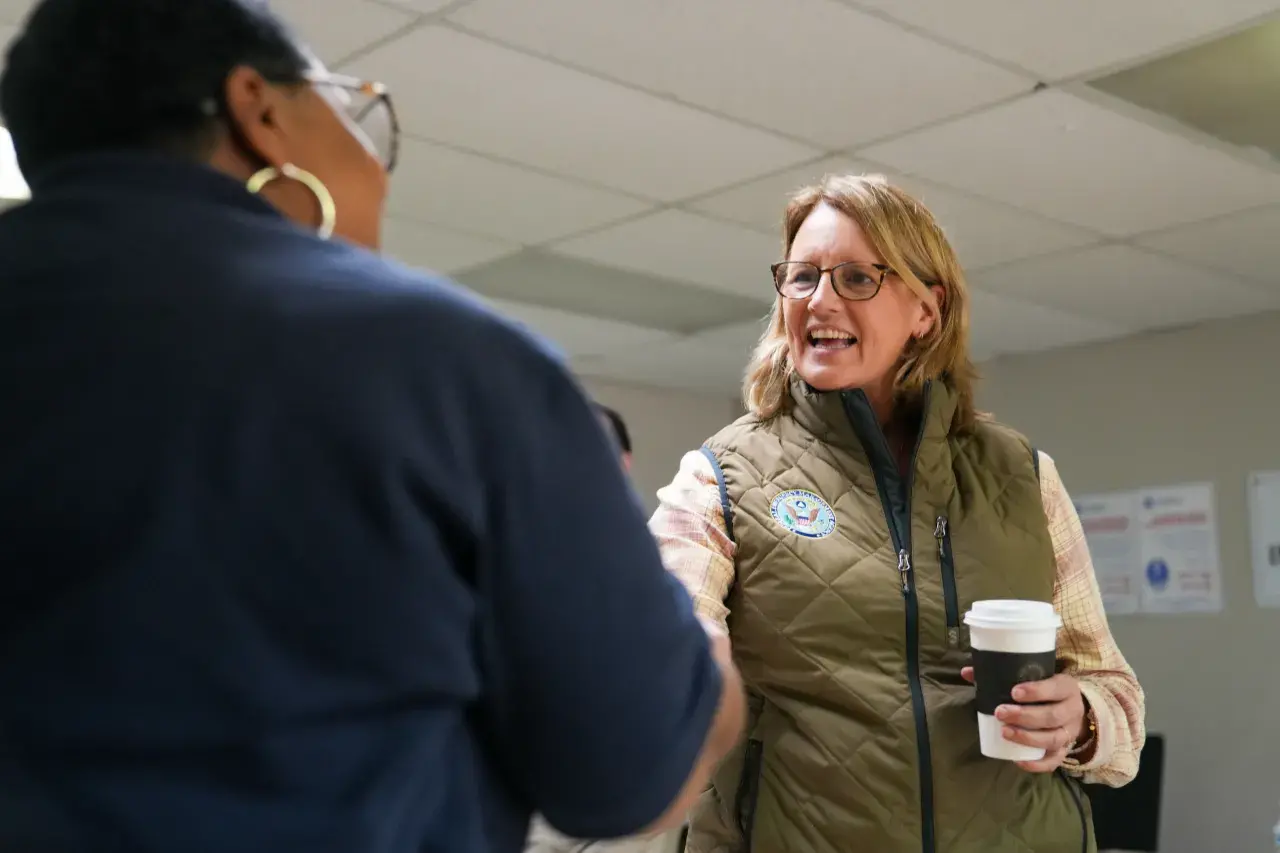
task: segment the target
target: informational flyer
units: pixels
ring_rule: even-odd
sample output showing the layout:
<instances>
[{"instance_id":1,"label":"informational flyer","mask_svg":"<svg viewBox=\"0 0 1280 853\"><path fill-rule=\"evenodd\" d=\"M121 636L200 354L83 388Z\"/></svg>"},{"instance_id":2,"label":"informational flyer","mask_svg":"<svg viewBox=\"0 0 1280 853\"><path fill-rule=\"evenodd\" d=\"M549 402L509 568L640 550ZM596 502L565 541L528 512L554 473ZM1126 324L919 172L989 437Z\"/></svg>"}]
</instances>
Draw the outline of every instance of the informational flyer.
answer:
<instances>
[{"instance_id":1,"label":"informational flyer","mask_svg":"<svg viewBox=\"0 0 1280 853\"><path fill-rule=\"evenodd\" d=\"M1084 531L1100 588L1105 610L1108 616L1137 613L1141 605L1142 577L1142 542L1138 521L1138 495L1132 491L1078 496L1076 500L1076 509Z\"/></svg>"},{"instance_id":2,"label":"informational flyer","mask_svg":"<svg viewBox=\"0 0 1280 853\"><path fill-rule=\"evenodd\" d=\"M1215 493L1213 483L1193 483L1177 486L1148 489L1139 492L1139 527L1141 534L1142 589L1141 608L1144 612L1169 614L1219 612L1222 608L1222 589Z\"/></svg>"},{"instance_id":3,"label":"informational flyer","mask_svg":"<svg viewBox=\"0 0 1280 853\"><path fill-rule=\"evenodd\" d=\"M1255 597L1259 608L1280 608L1280 471L1258 471L1248 475L1248 501L1250 517L1250 536L1254 577Z\"/></svg>"}]
</instances>

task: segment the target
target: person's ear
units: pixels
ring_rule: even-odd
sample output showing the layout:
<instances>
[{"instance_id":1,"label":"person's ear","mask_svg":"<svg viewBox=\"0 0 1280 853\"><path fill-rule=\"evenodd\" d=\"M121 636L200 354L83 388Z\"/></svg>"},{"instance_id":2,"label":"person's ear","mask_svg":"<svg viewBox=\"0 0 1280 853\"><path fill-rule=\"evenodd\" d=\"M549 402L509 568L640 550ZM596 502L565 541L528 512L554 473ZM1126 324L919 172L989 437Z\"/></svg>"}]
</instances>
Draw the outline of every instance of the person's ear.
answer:
<instances>
[{"instance_id":1,"label":"person's ear","mask_svg":"<svg viewBox=\"0 0 1280 853\"><path fill-rule=\"evenodd\" d=\"M279 168L289 161L285 129L282 125L285 111L281 108L283 96L279 89L271 84L255 69L240 65L229 74L224 85L224 100L227 112L227 120L234 125L234 131L242 143L250 149L244 154L258 159L267 165Z\"/></svg>"},{"instance_id":2,"label":"person's ear","mask_svg":"<svg viewBox=\"0 0 1280 853\"><path fill-rule=\"evenodd\" d=\"M934 297L936 311L940 313L944 306L946 294L944 287L939 284L931 284L927 286Z\"/></svg>"},{"instance_id":3,"label":"person's ear","mask_svg":"<svg viewBox=\"0 0 1280 853\"><path fill-rule=\"evenodd\" d=\"M939 323L945 298L945 289L940 285L933 284L928 286L933 299L921 299L918 303L918 312L915 325L912 333L915 338L922 339L928 335Z\"/></svg>"}]
</instances>

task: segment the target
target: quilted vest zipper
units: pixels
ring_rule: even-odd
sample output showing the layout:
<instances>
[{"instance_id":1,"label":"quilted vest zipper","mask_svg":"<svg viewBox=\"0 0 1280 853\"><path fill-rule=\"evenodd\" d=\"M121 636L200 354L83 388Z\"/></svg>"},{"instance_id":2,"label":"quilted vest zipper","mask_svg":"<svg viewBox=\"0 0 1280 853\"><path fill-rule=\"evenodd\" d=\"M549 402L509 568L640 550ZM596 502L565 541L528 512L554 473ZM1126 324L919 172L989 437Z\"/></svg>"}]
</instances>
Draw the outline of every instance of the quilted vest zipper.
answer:
<instances>
[{"instance_id":1,"label":"quilted vest zipper","mask_svg":"<svg viewBox=\"0 0 1280 853\"><path fill-rule=\"evenodd\" d=\"M954 649L959 647L960 629L960 617L948 518L944 515L939 515L936 520L934 535L936 539L944 597L947 646Z\"/></svg>"},{"instance_id":2,"label":"quilted vest zipper","mask_svg":"<svg viewBox=\"0 0 1280 853\"><path fill-rule=\"evenodd\" d=\"M920 793L922 853L936 853L933 799L933 780L931 754L925 702L921 681L918 602L911 561L911 497L916 459L925 431L932 382L924 388L921 422L908 464L908 472L905 485L894 455L863 391L844 392L841 396L846 415L863 444L871 464L892 542L897 552L897 564L905 606L907 675L916 735Z\"/></svg>"},{"instance_id":3,"label":"quilted vest zipper","mask_svg":"<svg viewBox=\"0 0 1280 853\"><path fill-rule=\"evenodd\" d=\"M742 839L741 850L745 853L751 853L756 810L758 802L760 778L763 768L763 741L754 738L747 741L744 752L743 766L734 805L735 816Z\"/></svg>"}]
</instances>

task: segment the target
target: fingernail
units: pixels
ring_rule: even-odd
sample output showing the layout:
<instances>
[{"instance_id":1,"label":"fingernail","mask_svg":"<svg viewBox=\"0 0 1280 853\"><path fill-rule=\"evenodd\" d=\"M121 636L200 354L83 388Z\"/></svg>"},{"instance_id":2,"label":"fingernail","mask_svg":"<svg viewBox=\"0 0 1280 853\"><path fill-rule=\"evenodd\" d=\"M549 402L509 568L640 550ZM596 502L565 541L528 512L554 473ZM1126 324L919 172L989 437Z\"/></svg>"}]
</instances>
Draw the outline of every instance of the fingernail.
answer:
<instances>
[{"instance_id":1,"label":"fingernail","mask_svg":"<svg viewBox=\"0 0 1280 853\"><path fill-rule=\"evenodd\" d=\"M1006 740L1013 740L1015 736L1015 730L1011 727L1005 727L1002 732L1003 736Z\"/></svg>"},{"instance_id":2,"label":"fingernail","mask_svg":"<svg viewBox=\"0 0 1280 853\"><path fill-rule=\"evenodd\" d=\"M1008 706L999 706L996 710L995 715L998 720L1005 721L1010 716L1011 710Z\"/></svg>"},{"instance_id":3,"label":"fingernail","mask_svg":"<svg viewBox=\"0 0 1280 853\"><path fill-rule=\"evenodd\" d=\"M1019 686L1013 689L1012 694L1012 698L1018 701L1022 701L1025 698L1027 690L1023 687Z\"/></svg>"}]
</instances>

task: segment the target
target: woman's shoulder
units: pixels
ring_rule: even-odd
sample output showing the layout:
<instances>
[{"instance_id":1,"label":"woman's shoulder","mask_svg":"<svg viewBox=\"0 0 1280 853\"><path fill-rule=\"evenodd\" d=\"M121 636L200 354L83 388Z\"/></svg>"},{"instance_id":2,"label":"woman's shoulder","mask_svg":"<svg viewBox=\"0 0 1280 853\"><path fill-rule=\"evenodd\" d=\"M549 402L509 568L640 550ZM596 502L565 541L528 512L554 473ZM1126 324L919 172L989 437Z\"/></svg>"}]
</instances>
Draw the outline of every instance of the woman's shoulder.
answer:
<instances>
[{"instance_id":1,"label":"woman's shoulder","mask_svg":"<svg viewBox=\"0 0 1280 853\"><path fill-rule=\"evenodd\" d=\"M1029 462L1039 475L1048 458L1025 433L984 413L980 413L970 428L957 437L961 449L974 454L983 460L985 467L1007 468L1011 466L1021 467Z\"/></svg>"},{"instance_id":2,"label":"woman's shoulder","mask_svg":"<svg viewBox=\"0 0 1280 853\"><path fill-rule=\"evenodd\" d=\"M769 421L751 413L745 413L718 431L705 441L705 446L717 454L733 451L750 438L763 432L768 433Z\"/></svg>"},{"instance_id":3,"label":"woman's shoulder","mask_svg":"<svg viewBox=\"0 0 1280 853\"><path fill-rule=\"evenodd\" d=\"M1015 443L1029 449L1033 446L1031 440L1021 431L997 419L989 413L982 412L977 415L972 424L962 435L972 440L984 442L1009 443Z\"/></svg>"}]
</instances>

